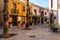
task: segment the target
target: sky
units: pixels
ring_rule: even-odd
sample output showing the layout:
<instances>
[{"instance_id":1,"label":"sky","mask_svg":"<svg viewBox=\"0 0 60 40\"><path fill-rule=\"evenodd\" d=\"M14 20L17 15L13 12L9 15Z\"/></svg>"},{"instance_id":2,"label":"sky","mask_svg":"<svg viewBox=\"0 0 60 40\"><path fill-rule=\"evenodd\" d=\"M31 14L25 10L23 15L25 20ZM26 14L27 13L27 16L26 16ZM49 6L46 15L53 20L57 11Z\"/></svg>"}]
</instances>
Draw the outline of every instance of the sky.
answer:
<instances>
[{"instance_id":1,"label":"sky","mask_svg":"<svg viewBox=\"0 0 60 40\"><path fill-rule=\"evenodd\" d=\"M37 5L48 8L48 6L49 0L28 0L31 2Z\"/></svg>"}]
</instances>

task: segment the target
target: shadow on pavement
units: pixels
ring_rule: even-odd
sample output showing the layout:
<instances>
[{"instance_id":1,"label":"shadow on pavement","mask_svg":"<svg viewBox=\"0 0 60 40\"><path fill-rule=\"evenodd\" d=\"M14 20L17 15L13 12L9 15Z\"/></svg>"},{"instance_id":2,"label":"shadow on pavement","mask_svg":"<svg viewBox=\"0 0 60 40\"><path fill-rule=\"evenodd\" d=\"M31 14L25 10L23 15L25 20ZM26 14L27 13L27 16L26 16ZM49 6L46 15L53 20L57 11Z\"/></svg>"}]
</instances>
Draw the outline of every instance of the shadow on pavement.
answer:
<instances>
[{"instance_id":1,"label":"shadow on pavement","mask_svg":"<svg viewBox=\"0 0 60 40\"><path fill-rule=\"evenodd\" d=\"M16 34L9 34L9 36L8 37L4 37L4 35L0 35L0 38L8 38L18 35Z\"/></svg>"},{"instance_id":2,"label":"shadow on pavement","mask_svg":"<svg viewBox=\"0 0 60 40\"><path fill-rule=\"evenodd\" d=\"M34 38L37 36L33 35L31 36L28 37Z\"/></svg>"}]
</instances>

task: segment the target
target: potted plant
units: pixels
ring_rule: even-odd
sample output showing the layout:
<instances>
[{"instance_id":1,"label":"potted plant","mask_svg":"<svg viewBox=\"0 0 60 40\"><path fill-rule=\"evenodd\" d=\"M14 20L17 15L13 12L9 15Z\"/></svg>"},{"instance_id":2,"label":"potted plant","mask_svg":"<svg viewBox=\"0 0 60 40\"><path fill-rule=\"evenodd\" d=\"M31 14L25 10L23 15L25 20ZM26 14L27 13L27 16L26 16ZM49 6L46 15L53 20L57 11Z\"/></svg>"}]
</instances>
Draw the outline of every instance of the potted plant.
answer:
<instances>
[{"instance_id":1,"label":"potted plant","mask_svg":"<svg viewBox=\"0 0 60 40\"><path fill-rule=\"evenodd\" d=\"M58 24L54 23L52 23L50 24L50 28L53 32L57 32L58 28L55 26Z\"/></svg>"}]
</instances>

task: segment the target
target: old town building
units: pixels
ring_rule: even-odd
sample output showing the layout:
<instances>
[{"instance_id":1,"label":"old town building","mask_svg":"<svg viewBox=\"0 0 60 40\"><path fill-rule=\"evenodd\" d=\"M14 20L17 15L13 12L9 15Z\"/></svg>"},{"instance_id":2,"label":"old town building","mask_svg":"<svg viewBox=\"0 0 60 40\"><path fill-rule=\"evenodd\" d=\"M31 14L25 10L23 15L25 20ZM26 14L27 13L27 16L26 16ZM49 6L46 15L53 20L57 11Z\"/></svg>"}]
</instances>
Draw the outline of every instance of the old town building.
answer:
<instances>
[{"instance_id":1,"label":"old town building","mask_svg":"<svg viewBox=\"0 0 60 40\"><path fill-rule=\"evenodd\" d=\"M52 10L52 14L53 12L55 19L54 17L54 22L58 24L59 24L59 18L58 7L57 3L59 3L57 1L59 0L49 0L49 13L51 9Z\"/></svg>"},{"instance_id":2,"label":"old town building","mask_svg":"<svg viewBox=\"0 0 60 40\"><path fill-rule=\"evenodd\" d=\"M48 14L48 8L45 8L32 3L32 14L33 18L31 19L33 19L33 23L39 24L37 23L44 24L45 22L45 15L47 18Z\"/></svg>"},{"instance_id":3,"label":"old town building","mask_svg":"<svg viewBox=\"0 0 60 40\"><path fill-rule=\"evenodd\" d=\"M19 1L15 0L11 1L13 0L9 0L8 5L9 16L10 14L11 16L9 20L10 23L11 21L13 25L17 25L17 24L19 21L21 25L23 21L24 23L26 20L26 4L24 0L20 1L22 0L17 0Z\"/></svg>"},{"instance_id":4,"label":"old town building","mask_svg":"<svg viewBox=\"0 0 60 40\"><path fill-rule=\"evenodd\" d=\"M8 10L9 16L10 14L9 21L8 20L9 24L16 25L17 25L19 22L21 26L24 21L26 24L26 15L27 11L26 13L27 6L26 8L27 4L26 6L26 0L8 0ZM30 2L29 3L29 18L28 18L29 20L29 24L34 24L38 23L36 24L41 23L42 25L45 21L44 22L45 19L44 18L47 14L48 16L48 8L44 8ZM1 17L3 16L1 15L0 13ZM3 9L3 8L2 7L2 9Z\"/></svg>"}]
</instances>

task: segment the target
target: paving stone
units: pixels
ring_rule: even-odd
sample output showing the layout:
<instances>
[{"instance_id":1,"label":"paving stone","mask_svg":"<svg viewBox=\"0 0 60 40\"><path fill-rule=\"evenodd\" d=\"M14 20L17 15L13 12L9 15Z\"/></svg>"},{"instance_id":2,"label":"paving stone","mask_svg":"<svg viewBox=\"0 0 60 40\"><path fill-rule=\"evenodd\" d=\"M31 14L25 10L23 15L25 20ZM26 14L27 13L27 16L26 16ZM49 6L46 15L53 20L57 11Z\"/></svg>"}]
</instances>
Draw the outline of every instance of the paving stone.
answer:
<instances>
[{"instance_id":1,"label":"paving stone","mask_svg":"<svg viewBox=\"0 0 60 40\"><path fill-rule=\"evenodd\" d=\"M0 38L0 40L60 40L60 33L57 33L51 32L48 25L44 24L43 25L39 24L40 25L29 26L33 29L31 30L21 30L20 28L14 27L9 29L10 34L11 33L14 33L18 35L8 38ZM3 31L1 30L0 30L1 33ZM31 38L31 36L32 36L32 37Z\"/></svg>"}]
</instances>

